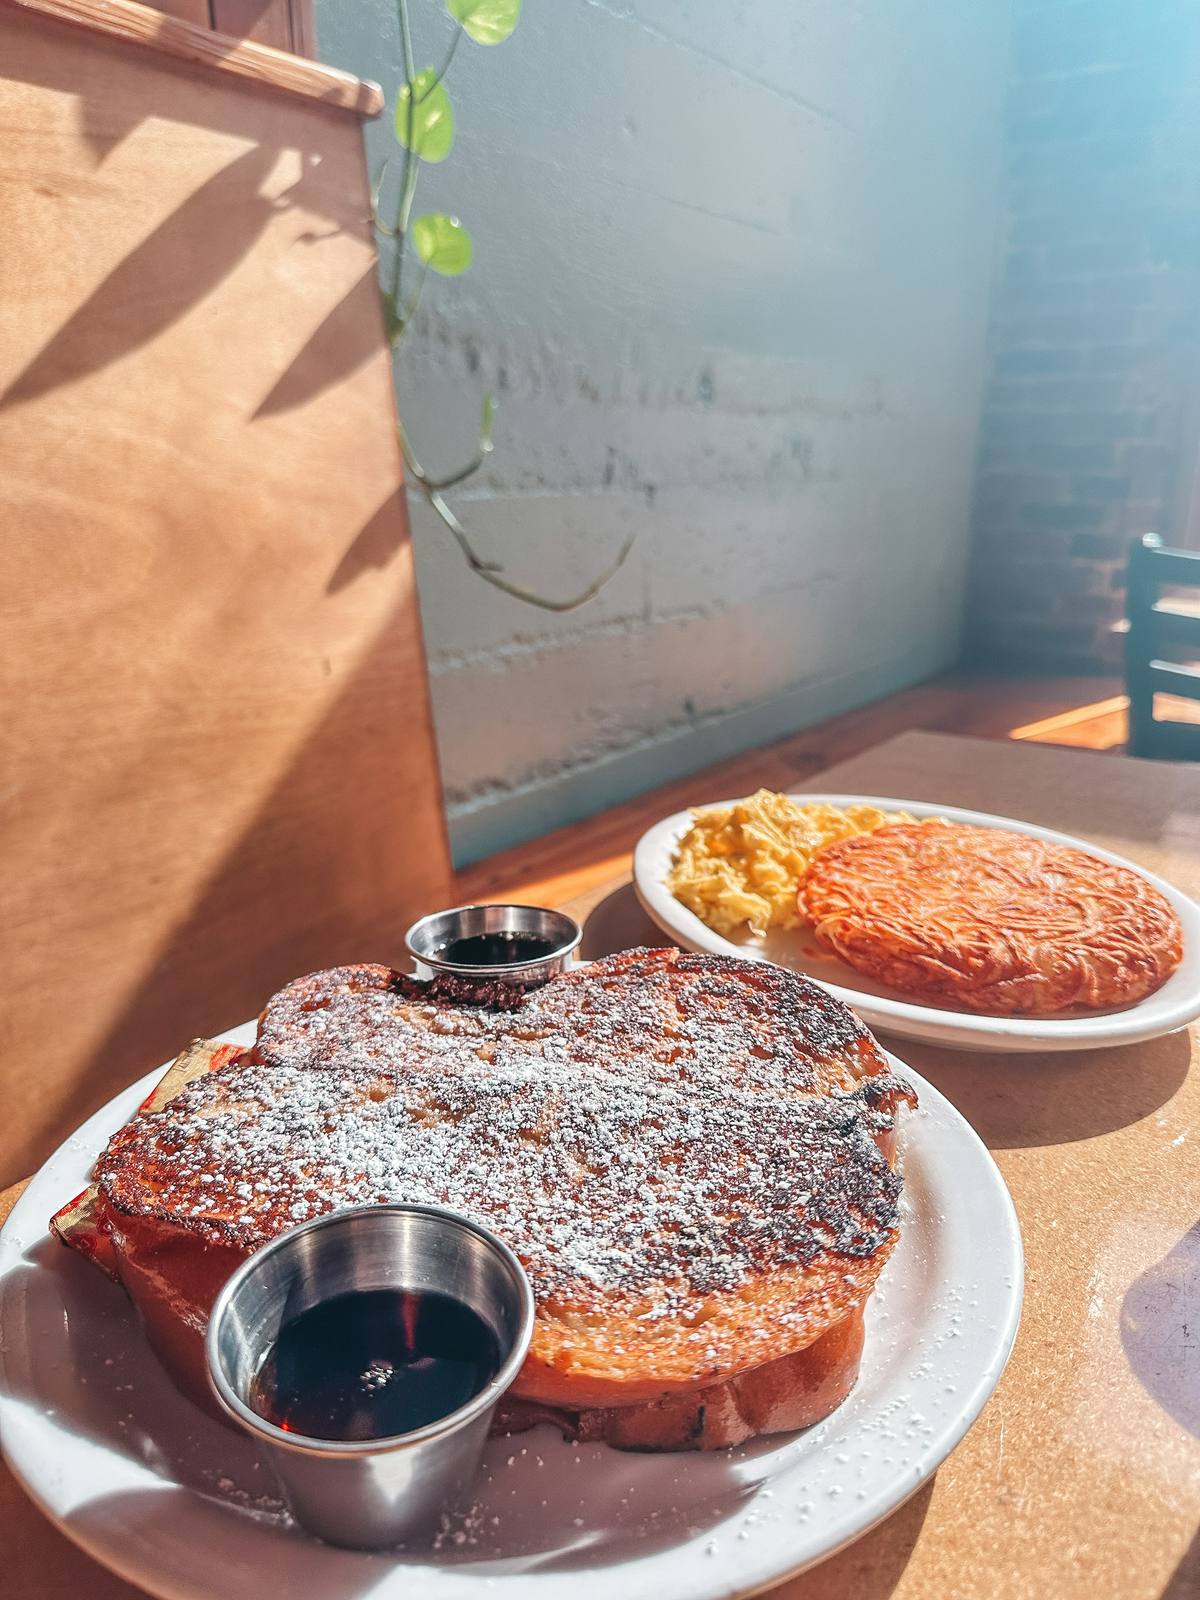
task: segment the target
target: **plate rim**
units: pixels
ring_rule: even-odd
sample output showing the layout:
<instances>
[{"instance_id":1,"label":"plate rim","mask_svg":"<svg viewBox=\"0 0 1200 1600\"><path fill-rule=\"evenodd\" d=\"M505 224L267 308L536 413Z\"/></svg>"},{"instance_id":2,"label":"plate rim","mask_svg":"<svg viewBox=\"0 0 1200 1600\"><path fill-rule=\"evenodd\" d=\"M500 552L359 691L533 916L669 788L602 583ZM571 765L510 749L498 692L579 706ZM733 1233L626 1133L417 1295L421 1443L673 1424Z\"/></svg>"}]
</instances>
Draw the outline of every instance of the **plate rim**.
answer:
<instances>
[{"instance_id":1,"label":"plate rim","mask_svg":"<svg viewBox=\"0 0 1200 1600\"><path fill-rule=\"evenodd\" d=\"M1059 1019L994 1016L925 1006L913 1001L869 994L850 986L814 979L876 1027L909 1038L966 1049L1049 1051L1097 1048L1136 1043L1178 1030L1200 1016L1200 980L1155 1020L1148 1021L1142 1008L1154 1004L1162 989L1122 1010ZM965 807L867 794L789 791L787 797L801 804L868 805L887 810L906 810L919 818L934 817L1025 833L1078 849L1142 876L1166 897L1184 925L1185 936L1200 941L1200 905L1161 876L1100 845L1044 825ZM672 894L649 866L649 857L684 830L694 810L720 808L750 797L713 801L666 816L641 833L633 852L633 884L638 901L657 926L695 952L730 955L742 960L771 960L714 932Z\"/></svg>"},{"instance_id":2,"label":"plate rim","mask_svg":"<svg viewBox=\"0 0 1200 1600\"><path fill-rule=\"evenodd\" d=\"M1020 1326L1024 1297L1024 1246L1016 1207L995 1159L974 1128L944 1093L890 1051L889 1063L912 1078L924 1110L935 1114L923 1160L937 1160L932 1131L948 1124L975 1165L975 1181L986 1190L998 1230L998 1250L990 1253L992 1281L1000 1285L1007 1270L1012 1280L996 1293L1004 1296L1003 1312L995 1318L990 1353L976 1374L967 1400L957 1407L932 1444L917 1452L914 1477L897 1493L897 1480L889 1479L864 1506L861 1520L841 1538L793 1562L769 1554L745 1551L737 1563L738 1580L732 1582L722 1562L707 1585L692 1576L685 1586L691 1600L745 1600L833 1557L892 1515L936 1472L974 1424L1005 1370ZM25 1259L23 1238L44 1235L50 1213L41 1187L57 1181L63 1190L70 1188L57 1171L59 1164L91 1166L87 1150L101 1148L106 1132L130 1116L166 1068L159 1066L116 1095L69 1135L35 1173L0 1231L0 1284ZM216 1600L215 1590L182 1586L126 1556L117 1540L107 1542L57 1510L25 1470L20 1445L13 1449L7 1394L0 1360L0 1448L22 1490L55 1527L100 1565L164 1600ZM445 1594L447 1600L489 1589L501 1594L515 1581L548 1599L569 1586L588 1599L604 1591L592 1588L588 1577L633 1576L630 1562L620 1561L611 1566L549 1574L533 1571L504 1575L459 1573L459 1584L429 1586L420 1571L409 1569L403 1580L412 1594ZM701 1544L695 1536L670 1545L647 1557L646 1575L662 1580L662 1564ZM241 1045L253 1041L254 1024L248 1023L214 1037ZM163 1487L196 1494L173 1478L162 1479ZM393 1600L387 1578L378 1589L379 1600ZM654 1594L676 1592L655 1581Z\"/></svg>"}]
</instances>

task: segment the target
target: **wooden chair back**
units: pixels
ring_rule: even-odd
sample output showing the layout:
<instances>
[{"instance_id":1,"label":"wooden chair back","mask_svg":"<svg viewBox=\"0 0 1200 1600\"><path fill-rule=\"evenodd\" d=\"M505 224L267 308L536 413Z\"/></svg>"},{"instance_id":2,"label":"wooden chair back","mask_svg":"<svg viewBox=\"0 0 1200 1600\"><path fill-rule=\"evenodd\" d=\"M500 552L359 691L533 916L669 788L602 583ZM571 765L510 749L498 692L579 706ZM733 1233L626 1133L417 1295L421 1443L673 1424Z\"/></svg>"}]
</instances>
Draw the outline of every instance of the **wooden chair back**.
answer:
<instances>
[{"instance_id":1,"label":"wooden chair back","mask_svg":"<svg viewBox=\"0 0 1200 1600\"><path fill-rule=\"evenodd\" d=\"M1200 554L1165 548L1157 534L1148 534L1133 544L1128 560L1126 584L1127 620L1125 668L1129 708L1129 752L1135 756L1180 760L1200 760L1200 724L1155 718L1156 692L1200 701L1200 603ZM1180 589L1195 589L1195 602L1177 594Z\"/></svg>"},{"instance_id":2,"label":"wooden chair back","mask_svg":"<svg viewBox=\"0 0 1200 1600\"><path fill-rule=\"evenodd\" d=\"M21 1175L98 1104L187 1042L252 1017L279 983L317 966L360 959L401 960L406 923L448 898L450 873L369 211L359 117L380 105L375 88L299 59L202 30L126 0L0 0L0 122L7 131L0 332L0 685L4 722L0 766L2 1036L0 1050L0 1185Z\"/></svg>"}]
</instances>

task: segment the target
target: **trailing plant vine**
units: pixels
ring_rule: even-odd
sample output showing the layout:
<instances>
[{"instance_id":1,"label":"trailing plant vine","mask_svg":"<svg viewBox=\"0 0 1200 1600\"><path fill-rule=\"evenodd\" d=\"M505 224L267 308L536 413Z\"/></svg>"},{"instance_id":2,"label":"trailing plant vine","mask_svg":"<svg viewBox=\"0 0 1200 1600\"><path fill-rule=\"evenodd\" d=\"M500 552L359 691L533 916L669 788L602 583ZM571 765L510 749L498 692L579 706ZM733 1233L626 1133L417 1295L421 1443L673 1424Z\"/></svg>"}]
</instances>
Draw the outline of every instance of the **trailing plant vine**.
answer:
<instances>
[{"instance_id":1,"label":"trailing plant vine","mask_svg":"<svg viewBox=\"0 0 1200 1600\"><path fill-rule=\"evenodd\" d=\"M455 29L440 64L417 69L407 0L396 0L404 74L397 93L393 125L400 152L400 170L393 223L384 222L380 209L392 162L384 162L371 196L373 222L379 235L393 242L393 256L383 291L386 331L393 351L401 344L417 312L429 272L446 277L459 276L470 268L474 251L470 234L456 217L439 211L412 215L421 164L445 161L454 144L455 121L445 80L463 36L484 47L502 43L513 33L519 19L521 0L444 0ZM552 611L571 611L594 597L624 563L634 539L627 539L612 564L581 592L563 600L547 597L508 578L500 565L480 558L465 527L445 499L445 494L477 472L493 449L494 397L489 393L483 399L478 445L471 459L457 471L436 479L422 468L402 423L399 436L410 478L456 541L470 569L491 585L522 601ZM406 265L410 252L415 259L416 277Z\"/></svg>"}]
</instances>

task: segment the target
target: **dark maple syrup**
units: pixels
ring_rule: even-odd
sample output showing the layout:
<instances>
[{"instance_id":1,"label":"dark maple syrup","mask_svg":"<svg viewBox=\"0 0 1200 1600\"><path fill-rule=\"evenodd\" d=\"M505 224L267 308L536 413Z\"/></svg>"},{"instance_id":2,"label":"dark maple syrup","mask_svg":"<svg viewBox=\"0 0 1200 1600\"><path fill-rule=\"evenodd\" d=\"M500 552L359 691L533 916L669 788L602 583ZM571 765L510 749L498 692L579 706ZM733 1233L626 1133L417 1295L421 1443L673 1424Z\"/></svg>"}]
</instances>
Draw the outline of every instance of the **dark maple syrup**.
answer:
<instances>
[{"instance_id":1,"label":"dark maple syrup","mask_svg":"<svg viewBox=\"0 0 1200 1600\"><path fill-rule=\"evenodd\" d=\"M500 931L468 935L453 939L438 947L434 953L438 959L457 965L496 966L544 959L552 954L557 947L553 942L535 934L518 931Z\"/></svg>"},{"instance_id":2,"label":"dark maple syrup","mask_svg":"<svg viewBox=\"0 0 1200 1600\"><path fill-rule=\"evenodd\" d=\"M500 1350L494 1332L474 1310L455 1298L440 1293L388 1290L347 1292L312 1307L285 1323L252 1383L248 1402L257 1413L286 1431L324 1440L361 1441L405 1434L447 1416L479 1393L500 1369Z\"/></svg>"}]
</instances>

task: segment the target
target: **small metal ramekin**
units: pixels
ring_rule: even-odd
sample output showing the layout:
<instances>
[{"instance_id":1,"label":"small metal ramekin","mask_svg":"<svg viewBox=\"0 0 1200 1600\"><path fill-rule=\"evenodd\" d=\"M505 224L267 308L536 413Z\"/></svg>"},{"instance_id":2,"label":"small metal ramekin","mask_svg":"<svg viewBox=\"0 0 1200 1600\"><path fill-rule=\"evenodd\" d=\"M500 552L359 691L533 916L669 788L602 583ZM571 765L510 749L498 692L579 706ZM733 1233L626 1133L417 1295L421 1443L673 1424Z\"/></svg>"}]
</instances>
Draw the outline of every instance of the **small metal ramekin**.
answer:
<instances>
[{"instance_id":1,"label":"small metal ramekin","mask_svg":"<svg viewBox=\"0 0 1200 1600\"><path fill-rule=\"evenodd\" d=\"M533 906L496 903L457 907L435 912L414 923L405 934L406 948L415 961L417 978L426 979L445 973L480 979L498 980L529 986L540 984L563 970L581 941L583 932L576 920L559 911ZM552 949L544 956L524 961L503 962L491 965L456 963L438 955L437 950L458 939L487 934L527 934L548 942Z\"/></svg>"},{"instance_id":2,"label":"small metal ramekin","mask_svg":"<svg viewBox=\"0 0 1200 1600\"><path fill-rule=\"evenodd\" d=\"M419 1205L378 1205L342 1210L296 1227L262 1247L233 1274L218 1297L209 1322L206 1349L210 1384L224 1412L267 1449L298 1519L325 1542L357 1548L382 1548L420 1532L455 1501L474 1475L496 1403L519 1373L533 1330L534 1302L527 1275L511 1250L487 1230L450 1211ZM286 1322L313 1306L343 1293L389 1288L439 1292L463 1301L493 1329L504 1359L494 1378L466 1404L445 1417L409 1433L369 1441L330 1441L294 1434L272 1424L247 1404L253 1381Z\"/></svg>"}]
</instances>

